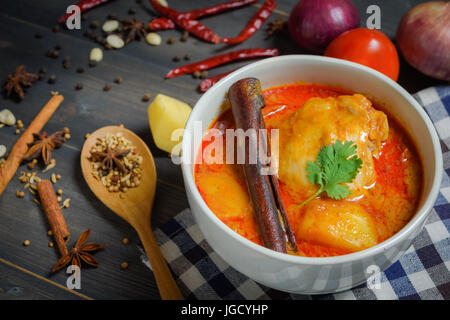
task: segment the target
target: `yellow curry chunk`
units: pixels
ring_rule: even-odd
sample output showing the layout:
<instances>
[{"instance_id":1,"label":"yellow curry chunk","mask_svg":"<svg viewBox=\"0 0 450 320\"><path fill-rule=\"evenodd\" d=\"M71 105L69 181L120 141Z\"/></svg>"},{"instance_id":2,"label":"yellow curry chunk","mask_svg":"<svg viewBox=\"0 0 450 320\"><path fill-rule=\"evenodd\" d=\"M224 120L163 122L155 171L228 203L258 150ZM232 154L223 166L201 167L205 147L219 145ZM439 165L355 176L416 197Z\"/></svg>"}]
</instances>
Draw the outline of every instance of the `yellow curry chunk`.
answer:
<instances>
[{"instance_id":1,"label":"yellow curry chunk","mask_svg":"<svg viewBox=\"0 0 450 320\"><path fill-rule=\"evenodd\" d=\"M298 222L296 230L296 237L314 243L352 251L359 251L376 245L378 241L376 226L370 216L363 207L356 203L349 201L315 200L307 205L304 212Z\"/></svg>"},{"instance_id":2,"label":"yellow curry chunk","mask_svg":"<svg viewBox=\"0 0 450 320\"><path fill-rule=\"evenodd\" d=\"M378 157L382 142L388 138L388 124L387 117L384 113L373 108L371 103L365 96L358 94L324 98L311 98L289 118L280 125L279 166L279 179L294 190L299 192L307 198L317 190L317 186L310 183L307 177L308 173L305 169L308 161L314 162L322 146L330 145L338 140L343 141L353 141L357 146L357 156L363 160L363 165L353 182L347 184L354 197L364 192L364 188L374 183L376 179L373 157Z\"/></svg>"},{"instance_id":3,"label":"yellow curry chunk","mask_svg":"<svg viewBox=\"0 0 450 320\"><path fill-rule=\"evenodd\" d=\"M191 107L187 104L174 98L162 94L158 94L148 108L148 112L149 122L153 138L157 147L172 154L179 155L180 149L180 143L182 139L182 131L176 132L177 129L184 129L185 126L191 111Z\"/></svg>"}]
</instances>

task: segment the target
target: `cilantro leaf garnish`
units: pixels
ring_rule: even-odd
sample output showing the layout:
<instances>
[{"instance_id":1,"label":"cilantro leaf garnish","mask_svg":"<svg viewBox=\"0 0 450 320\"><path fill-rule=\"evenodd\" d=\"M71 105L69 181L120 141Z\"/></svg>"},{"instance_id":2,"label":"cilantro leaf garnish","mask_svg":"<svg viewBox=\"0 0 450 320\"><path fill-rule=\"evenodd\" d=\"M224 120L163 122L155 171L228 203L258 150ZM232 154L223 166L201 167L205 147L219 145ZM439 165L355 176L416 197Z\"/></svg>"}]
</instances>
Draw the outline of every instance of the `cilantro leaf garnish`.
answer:
<instances>
[{"instance_id":1,"label":"cilantro leaf garnish","mask_svg":"<svg viewBox=\"0 0 450 320\"><path fill-rule=\"evenodd\" d=\"M346 141L342 143L338 140L333 144L322 147L318 154L315 162L308 161L306 169L308 173L307 177L311 183L316 184L320 186L316 193L306 200L300 206L304 205L313 199L321 193L325 191L330 198L338 200L346 198L350 193L348 186L342 183L349 183L353 181L362 166L362 161L357 155L357 146L351 141Z\"/></svg>"}]
</instances>

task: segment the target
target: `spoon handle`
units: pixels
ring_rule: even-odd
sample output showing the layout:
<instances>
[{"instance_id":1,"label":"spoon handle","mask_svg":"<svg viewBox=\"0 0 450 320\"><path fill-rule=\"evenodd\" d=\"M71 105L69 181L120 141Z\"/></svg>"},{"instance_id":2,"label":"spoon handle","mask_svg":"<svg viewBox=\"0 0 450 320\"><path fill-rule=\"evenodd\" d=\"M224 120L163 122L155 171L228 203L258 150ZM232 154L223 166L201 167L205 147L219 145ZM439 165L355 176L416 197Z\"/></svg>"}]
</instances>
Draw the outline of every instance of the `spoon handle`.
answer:
<instances>
[{"instance_id":1,"label":"spoon handle","mask_svg":"<svg viewBox=\"0 0 450 320\"><path fill-rule=\"evenodd\" d=\"M141 226L137 231L145 250L153 271L162 300L182 300L184 299L172 275L156 241L150 226Z\"/></svg>"}]
</instances>

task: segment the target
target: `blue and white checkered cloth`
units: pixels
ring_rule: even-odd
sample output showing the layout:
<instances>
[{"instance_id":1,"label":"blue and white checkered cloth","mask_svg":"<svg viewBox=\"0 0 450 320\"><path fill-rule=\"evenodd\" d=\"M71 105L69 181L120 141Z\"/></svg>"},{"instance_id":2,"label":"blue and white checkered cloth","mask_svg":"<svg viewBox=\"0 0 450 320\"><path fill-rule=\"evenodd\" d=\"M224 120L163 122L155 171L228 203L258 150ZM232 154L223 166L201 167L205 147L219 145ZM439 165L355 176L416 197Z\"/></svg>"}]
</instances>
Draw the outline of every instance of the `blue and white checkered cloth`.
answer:
<instances>
[{"instance_id":1,"label":"blue and white checkered cloth","mask_svg":"<svg viewBox=\"0 0 450 320\"><path fill-rule=\"evenodd\" d=\"M424 107L436 127L441 143L444 161L444 174L438 198L424 228L404 255L396 262L381 274L381 287L372 289L364 284L341 293L314 296L290 294L262 286L232 268L217 255L206 242L189 209L185 210L156 231L155 235L163 253L173 272L184 296L188 299L385 299L426 299L431 300L450 299L450 132L450 86L428 88L417 93L415 97ZM149 266L144 254L143 261Z\"/></svg>"}]
</instances>

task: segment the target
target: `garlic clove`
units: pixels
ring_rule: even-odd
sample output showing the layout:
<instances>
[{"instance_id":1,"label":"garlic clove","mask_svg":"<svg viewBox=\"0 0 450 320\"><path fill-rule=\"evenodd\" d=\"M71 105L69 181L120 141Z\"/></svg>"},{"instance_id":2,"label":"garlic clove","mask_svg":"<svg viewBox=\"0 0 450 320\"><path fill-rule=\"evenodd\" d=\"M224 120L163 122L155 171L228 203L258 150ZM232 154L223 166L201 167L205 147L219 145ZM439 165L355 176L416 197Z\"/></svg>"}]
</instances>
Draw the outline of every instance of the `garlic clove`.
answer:
<instances>
[{"instance_id":1,"label":"garlic clove","mask_svg":"<svg viewBox=\"0 0 450 320\"><path fill-rule=\"evenodd\" d=\"M154 46L157 46L161 44L161 36L159 34L151 32L153 33L147 33L146 39L147 43Z\"/></svg>"},{"instance_id":2,"label":"garlic clove","mask_svg":"<svg viewBox=\"0 0 450 320\"><path fill-rule=\"evenodd\" d=\"M16 121L16 119L14 115L11 111L7 109L2 109L4 110L0 111L0 123L3 123L9 126L11 126L15 125Z\"/></svg>"},{"instance_id":3,"label":"garlic clove","mask_svg":"<svg viewBox=\"0 0 450 320\"><path fill-rule=\"evenodd\" d=\"M106 40L108 44L109 44L114 48L122 48L124 45L125 44L122 38L121 38L117 35L116 34L112 34L112 35L107 36Z\"/></svg>"},{"instance_id":4,"label":"garlic clove","mask_svg":"<svg viewBox=\"0 0 450 320\"><path fill-rule=\"evenodd\" d=\"M108 20L103 24L102 29L105 32L112 32L118 29L119 27L119 22L116 20Z\"/></svg>"},{"instance_id":5,"label":"garlic clove","mask_svg":"<svg viewBox=\"0 0 450 320\"><path fill-rule=\"evenodd\" d=\"M101 49L99 48L93 48L90 53L90 60L93 61L99 62L101 61L103 57L103 53Z\"/></svg>"},{"instance_id":6,"label":"garlic clove","mask_svg":"<svg viewBox=\"0 0 450 320\"><path fill-rule=\"evenodd\" d=\"M4 157L6 153L7 149L6 146L2 145L0 145L0 158Z\"/></svg>"}]
</instances>

